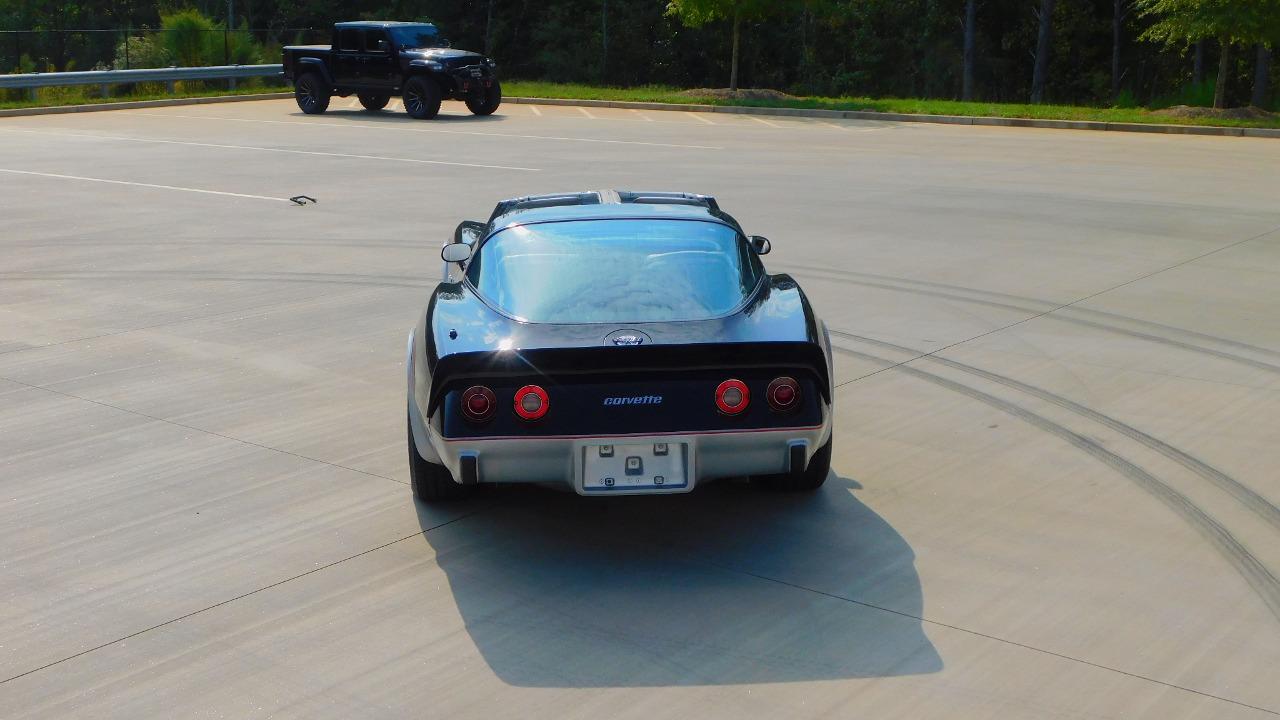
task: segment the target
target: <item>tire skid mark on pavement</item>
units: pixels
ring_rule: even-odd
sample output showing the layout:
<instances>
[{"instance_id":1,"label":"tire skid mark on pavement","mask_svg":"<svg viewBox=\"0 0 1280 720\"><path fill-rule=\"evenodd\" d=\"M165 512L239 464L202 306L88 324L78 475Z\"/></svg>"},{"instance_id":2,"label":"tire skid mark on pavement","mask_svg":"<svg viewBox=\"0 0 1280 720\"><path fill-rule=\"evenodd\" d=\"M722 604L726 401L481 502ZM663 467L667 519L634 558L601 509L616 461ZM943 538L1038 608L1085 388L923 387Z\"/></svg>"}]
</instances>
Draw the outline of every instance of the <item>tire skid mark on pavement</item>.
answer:
<instances>
[{"instance_id":1,"label":"tire skid mark on pavement","mask_svg":"<svg viewBox=\"0 0 1280 720\"><path fill-rule=\"evenodd\" d=\"M1054 301L951 284L863 272L790 264L784 266L800 270L856 278L961 292L1041 306L1017 308L1029 312L1041 312L1059 305ZM1280 359L1280 351L1261 347L1230 339L1153 321L1136 318L1112 312L1079 306L1071 306L1068 311L1130 323L1238 348L1245 351L1266 355ZM944 296L950 299L965 299L952 296ZM915 292L911 289L899 288L907 292Z\"/></svg>"},{"instance_id":2,"label":"tire skid mark on pavement","mask_svg":"<svg viewBox=\"0 0 1280 720\"><path fill-rule=\"evenodd\" d=\"M1280 509L1261 495L1220 470L1179 449L1128 424L1045 389L938 355L923 355L920 359L940 364L1038 398L1107 427L1152 450L1192 472L1229 495L1276 530L1280 532ZM895 344L829 328L832 335L913 355L922 355L921 351Z\"/></svg>"},{"instance_id":3,"label":"tire skid mark on pavement","mask_svg":"<svg viewBox=\"0 0 1280 720\"><path fill-rule=\"evenodd\" d=\"M820 280L845 283L893 291L972 303L1001 309L1042 315L1048 318L1140 339L1158 344L1198 353L1210 355L1270 372L1280 373L1280 365L1221 350L1196 345L1191 343L1072 316L1068 313L1083 309L1075 306L1067 308L1030 308L1006 302L974 298L941 291L903 287L887 283L846 277L841 271L805 269L797 274ZM1125 320L1139 324L1154 325L1146 321L1125 318ZM1257 348L1250 348L1255 351L1266 353L1273 352ZM1240 345L1234 341L1218 339L1223 342ZM1180 332L1184 332L1168 326L1162 326ZM1124 316L1113 315L1119 319Z\"/></svg>"},{"instance_id":4,"label":"tire skid mark on pavement","mask_svg":"<svg viewBox=\"0 0 1280 720\"><path fill-rule=\"evenodd\" d=\"M1021 420L1068 443L1115 470L1165 505L1206 539L1251 587L1275 618L1280 622L1280 581L1228 530L1189 498L1134 463L1106 449L1099 443L1051 420L1015 404L950 379L908 365L833 344L832 348L835 352L867 361L885 365L924 381L968 397Z\"/></svg>"},{"instance_id":5,"label":"tire skid mark on pavement","mask_svg":"<svg viewBox=\"0 0 1280 720\"><path fill-rule=\"evenodd\" d=\"M275 120L205 115L192 115L172 113L140 113L134 113L135 117L170 119L176 118L206 121L232 122L342 128L459 135L590 143L631 145L721 151L725 147L703 145L592 138L585 138L474 131L451 130L431 127L409 126L409 120L404 126L387 123L378 124L366 122L343 123L299 120Z\"/></svg>"}]
</instances>

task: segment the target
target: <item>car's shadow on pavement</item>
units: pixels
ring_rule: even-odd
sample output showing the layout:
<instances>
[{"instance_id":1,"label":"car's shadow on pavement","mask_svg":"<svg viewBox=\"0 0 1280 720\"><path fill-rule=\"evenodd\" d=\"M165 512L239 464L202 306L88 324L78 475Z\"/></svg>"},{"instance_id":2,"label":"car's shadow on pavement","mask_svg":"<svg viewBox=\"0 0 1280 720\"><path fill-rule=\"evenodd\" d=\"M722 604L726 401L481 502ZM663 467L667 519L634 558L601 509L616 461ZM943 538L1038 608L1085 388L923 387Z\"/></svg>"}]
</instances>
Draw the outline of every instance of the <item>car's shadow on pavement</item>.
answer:
<instances>
[{"instance_id":1,"label":"car's shadow on pavement","mask_svg":"<svg viewBox=\"0 0 1280 720\"><path fill-rule=\"evenodd\" d=\"M494 115L482 116L472 114L464 108L460 110L446 108L432 120L418 120L411 117L401 110L385 110L377 112L369 112L359 108L349 108L331 107L321 116L310 116L300 111L291 112L290 116L299 118L310 117L326 117L356 119L367 122L405 123L412 127L417 127L419 123L455 123L470 124L501 123L507 119L501 108Z\"/></svg>"},{"instance_id":2,"label":"car's shadow on pavement","mask_svg":"<svg viewBox=\"0 0 1280 720\"><path fill-rule=\"evenodd\" d=\"M744 483L714 483L686 496L589 498L537 488L502 488L476 501L476 515L427 533L471 638L494 673L511 685L537 687L599 687L709 685L893 676L938 672L944 664L921 628L922 594L911 548L893 528L854 496L858 483L832 476L820 492L805 496L762 493Z\"/></svg>"}]
</instances>

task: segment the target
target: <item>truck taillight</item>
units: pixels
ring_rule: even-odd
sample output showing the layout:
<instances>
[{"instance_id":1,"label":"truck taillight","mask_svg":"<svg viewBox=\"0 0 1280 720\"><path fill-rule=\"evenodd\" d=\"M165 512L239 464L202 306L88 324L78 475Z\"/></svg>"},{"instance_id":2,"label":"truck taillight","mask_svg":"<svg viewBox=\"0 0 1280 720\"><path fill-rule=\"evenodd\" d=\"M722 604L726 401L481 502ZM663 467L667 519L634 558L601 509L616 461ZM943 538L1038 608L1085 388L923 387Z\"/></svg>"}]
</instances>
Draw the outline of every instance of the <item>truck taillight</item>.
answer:
<instances>
[{"instance_id":1,"label":"truck taillight","mask_svg":"<svg viewBox=\"0 0 1280 720\"><path fill-rule=\"evenodd\" d=\"M800 388L796 380L790 377L783 376L775 379L769 384L766 393L767 399L772 410L776 412L788 412L798 407L801 394Z\"/></svg>"},{"instance_id":2,"label":"truck taillight","mask_svg":"<svg viewBox=\"0 0 1280 720\"><path fill-rule=\"evenodd\" d=\"M737 415L744 411L749 404L750 394L746 384L736 379L729 379L724 381L716 388L715 399L718 410L722 413L728 415Z\"/></svg>"},{"instance_id":3,"label":"truck taillight","mask_svg":"<svg viewBox=\"0 0 1280 720\"><path fill-rule=\"evenodd\" d=\"M549 401L546 391L538 385L528 385L521 388L516 392L514 400L514 408L517 415L526 420L536 420L544 416L549 408Z\"/></svg>"},{"instance_id":4,"label":"truck taillight","mask_svg":"<svg viewBox=\"0 0 1280 720\"><path fill-rule=\"evenodd\" d=\"M461 399L461 408L464 416L469 420L476 423L484 422L492 418L497 406L494 394L489 388L482 386L472 386L463 392Z\"/></svg>"}]
</instances>

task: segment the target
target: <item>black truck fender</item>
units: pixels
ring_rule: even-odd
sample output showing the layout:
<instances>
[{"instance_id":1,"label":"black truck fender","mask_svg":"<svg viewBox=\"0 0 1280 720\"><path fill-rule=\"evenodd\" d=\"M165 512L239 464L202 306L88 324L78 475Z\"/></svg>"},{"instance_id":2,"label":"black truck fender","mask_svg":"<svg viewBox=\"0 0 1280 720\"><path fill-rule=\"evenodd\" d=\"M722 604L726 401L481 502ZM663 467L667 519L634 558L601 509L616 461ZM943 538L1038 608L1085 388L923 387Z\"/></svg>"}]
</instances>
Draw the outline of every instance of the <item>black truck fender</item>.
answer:
<instances>
[{"instance_id":1,"label":"black truck fender","mask_svg":"<svg viewBox=\"0 0 1280 720\"><path fill-rule=\"evenodd\" d=\"M294 72L295 78L299 77L306 72L318 72L328 85L332 88L334 85L334 80L327 65L322 59L313 57L305 57L297 59L297 67Z\"/></svg>"}]
</instances>

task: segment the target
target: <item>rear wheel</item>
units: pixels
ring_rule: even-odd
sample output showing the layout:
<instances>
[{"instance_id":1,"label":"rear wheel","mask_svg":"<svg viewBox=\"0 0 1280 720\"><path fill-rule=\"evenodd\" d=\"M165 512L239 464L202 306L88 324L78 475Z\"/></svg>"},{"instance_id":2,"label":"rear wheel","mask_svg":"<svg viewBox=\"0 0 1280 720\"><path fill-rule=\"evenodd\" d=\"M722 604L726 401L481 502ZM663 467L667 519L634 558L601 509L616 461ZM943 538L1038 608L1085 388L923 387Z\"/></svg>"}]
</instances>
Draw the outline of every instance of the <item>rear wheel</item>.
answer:
<instances>
[{"instance_id":1,"label":"rear wheel","mask_svg":"<svg viewBox=\"0 0 1280 720\"><path fill-rule=\"evenodd\" d=\"M307 114L319 114L325 112L330 103L331 91L328 85L318 73L308 72L300 76L295 83L295 99L300 109Z\"/></svg>"},{"instance_id":2,"label":"rear wheel","mask_svg":"<svg viewBox=\"0 0 1280 720\"><path fill-rule=\"evenodd\" d=\"M408 419L408 438L407 439L411 482L413 493L416 499L426 504L431 504L461 499L470 495L471 486L465 486L455 482L449 470L443 466L426 461L419 453L414 439L411 419Z\"/></svg>"},{"instance_id":3,"label":"rear wheel","mask_svg":"<svg viewBox=\"0 0 1280 720\"><path fill-rule=\"evenodd\" d=\"M807 467L802 473L755 476L752 479L753 483L768 490L780 492L803 492L814 491L824 484L830 469L833 436L827 443L816 451L810 459Z\"/></svg>"},{"instance_id":4,"label":"rear wheel","mask_svg":"<svg viewBox=\"0 0 1280 720\"><path fill-rule=\"evenodd\" d=\"M379 111L386 107L390 99L390 95L384 94L358 94L359 103L368 111Z\"/></svg>"},{"instance_id":5,"label":"rear wheel","mask_svg":"<svg viewBox=\"0 0 1280 720\"><path fill-rule=\"evenodd\" d=\"M442 95L439 87L435 81L429 78L419 76L410 79L403 88L402 99L405 110L410 116L419 119L432 119L438 114L442 99Z\"/></svg>"},{"instance_id":6,"label":"rear wheel","mask_svg":"<svg viewBox=\"0 0 1280 720\"><path fill-rule=\"evenodd\" d=\"M490 87L486 88L484 96L480 98L469 98L465 100L465 104L473 114L483 116L493 114L501 103L502 96L500 83L495 80Z\"/></svg>"}]
</instances>

